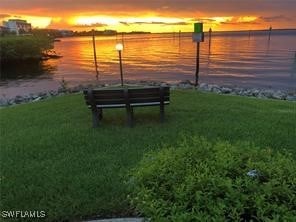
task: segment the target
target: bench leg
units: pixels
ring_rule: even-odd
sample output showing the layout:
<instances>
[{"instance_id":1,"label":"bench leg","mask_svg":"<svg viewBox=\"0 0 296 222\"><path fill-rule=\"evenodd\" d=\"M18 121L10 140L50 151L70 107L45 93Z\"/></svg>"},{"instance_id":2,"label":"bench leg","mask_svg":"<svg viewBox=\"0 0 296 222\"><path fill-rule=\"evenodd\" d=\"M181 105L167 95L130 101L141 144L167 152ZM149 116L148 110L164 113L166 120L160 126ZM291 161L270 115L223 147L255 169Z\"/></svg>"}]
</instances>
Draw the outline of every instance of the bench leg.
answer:
<instances>
[{"instance_id":1,"label":"bench leg","mask_svg":"<svg viewBox=\"0 0 296 222\"><path fill-rule=\"evenodd\" d=\"M103 111L101 107L99 110L99 120L102 120L103 118Z\"/></svg>"},{"instance_id":2,"label":"bench leg","mask_svg":"<svg viewBox=\"0 0 296 222\"><path fill-rule=\"evenodd\" d=\"M95 128L99 126L100 118L100 113L97 111L92 111L93 126Z\"/></svg>"},{"instance_id":3,"label":"bench leg","mask_svg":"<svg viewBox=\"0 0 296 222\"><path fill-rule=\"evenodd\" d=\"M129 127L133 127L134 121L134 119L133 121L134 117L133 108L131 107L129 108L127 108L127 124Z\"/></svg>"},{"instance_id":4,"label":"bench leg","mask_svg":"<svg viewBox=\"0 0 296 222\"><path fill-rule=\"evenodd\" d=\"M162 122L163 124L164 120L164 106L161 105L160 108L160 122Z\"/></svg>"}]
</instances>

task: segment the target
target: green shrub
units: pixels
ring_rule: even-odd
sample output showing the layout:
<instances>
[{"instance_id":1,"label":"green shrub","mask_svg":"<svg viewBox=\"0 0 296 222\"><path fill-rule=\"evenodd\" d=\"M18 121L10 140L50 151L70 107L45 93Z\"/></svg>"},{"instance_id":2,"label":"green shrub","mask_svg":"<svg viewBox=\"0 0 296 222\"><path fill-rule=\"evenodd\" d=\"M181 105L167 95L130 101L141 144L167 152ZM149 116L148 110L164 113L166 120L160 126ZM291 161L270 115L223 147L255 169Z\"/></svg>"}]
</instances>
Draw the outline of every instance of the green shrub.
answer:
<instances>
[{"instance_id":1,"label":"green shrub","mask_svg":"<svg viewBox=\"0 0 296 222\"><path fill-rule=\"evenodd\" d=\"M186 139L176 147L166 148L157 153L149 153L132 172L128 182L131 189L130 199L133 206L146 217L156 221L283 221L296 221L296 162L289 153L272 152L268 149L261 149L246 143L241 143L234 145L225 142L209 143L204 139L192 138Z\"/></svg>"},{"instance_id":2,"label":"green shrub","mask_svg":"<svg viewBox=\"0 0 296 222\"><path fill-rule=\"evenodd\" d=\"M0 51L1 55L0 56L2 61L9 60L16 60L35 59L39 59L43 56L41 55L48 50L53 49L53 39L43 36L9 36L5 37L0 37Z\"/></svg>"}]
</instances>

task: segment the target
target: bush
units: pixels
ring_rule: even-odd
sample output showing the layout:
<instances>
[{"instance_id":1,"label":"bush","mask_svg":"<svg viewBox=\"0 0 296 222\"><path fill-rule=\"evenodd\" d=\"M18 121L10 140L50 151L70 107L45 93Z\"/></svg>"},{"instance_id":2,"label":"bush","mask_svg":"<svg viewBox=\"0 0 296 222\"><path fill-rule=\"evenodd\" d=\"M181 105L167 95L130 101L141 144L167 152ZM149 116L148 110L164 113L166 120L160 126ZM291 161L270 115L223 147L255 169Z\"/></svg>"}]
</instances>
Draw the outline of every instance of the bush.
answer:
<instances>
[{"instance_id":1,"label":"bush","mask_svg":"<svg viewBox=\"0 0 296 222\"><path fill-rule=\"evenodd\" d=\"M139 166L132 171L129 183L131 190L130 200L133 206L146 217L156 221L272 221L296 221L296 163L290 154L286 153L273 152L268 149L261 149L246 143L241 143L234 145L225 142L209 143L205 139L191 138L183 141L178 147L165 148L158 153L150 153L140 162Z\"/></svg>"},{"instance_id":2,"label":"bush","mask_svg":"<svg viewBox=\"0 0 296 222\"><path fill-rule=\"evenodd\" d=\"M9 36L5 37L0 37L0 51L1 55L0 56L2 61L16 60L37 59L41 59L43 53L51 49L53 49L53 39L49 38L50 37L34 36Z\"/></svg>"}]
</instances>

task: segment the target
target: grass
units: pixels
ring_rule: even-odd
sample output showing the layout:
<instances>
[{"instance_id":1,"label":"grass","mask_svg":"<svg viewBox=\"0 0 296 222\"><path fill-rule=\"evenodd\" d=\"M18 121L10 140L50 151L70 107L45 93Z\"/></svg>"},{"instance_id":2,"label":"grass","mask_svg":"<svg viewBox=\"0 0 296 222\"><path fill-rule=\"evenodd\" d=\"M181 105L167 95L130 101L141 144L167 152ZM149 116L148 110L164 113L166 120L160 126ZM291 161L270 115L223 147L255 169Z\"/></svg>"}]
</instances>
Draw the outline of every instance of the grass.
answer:
<instances>
[{"instance_id":1,"label":"grass","mask_svg":"<svg viewBox=\"0 0 296 222\"><path fill-rule=\"evenodd\" d=\"M136 126L132 129L125 126L125 111L118 109L104 111L103 125L96 129L92 128L90 111L86 108L82 95L73 95L60 97L36 103L1 109L1 206L1 210L45 210L48 214L46 221L60 221L77 219L90 216L105 217L116 215L130 215L132 211L126 199L127 190L123 182L124 176L129 169L137 164L147 151L161 149L164 143L168 145L175 144L184 135L196 135L205 137L210 141L221 139L234 143L238 141L249 141L260 147L269 147L276 150L288 149L296 158L296 133L295 129L296 117L296 103L281 101L263 100L233 96L226 96L188 91L173 91L171 98L171 105L166 108L166 123L160 124L158 120L158 107L135 109Z\"/></svg>"}]
</instances>

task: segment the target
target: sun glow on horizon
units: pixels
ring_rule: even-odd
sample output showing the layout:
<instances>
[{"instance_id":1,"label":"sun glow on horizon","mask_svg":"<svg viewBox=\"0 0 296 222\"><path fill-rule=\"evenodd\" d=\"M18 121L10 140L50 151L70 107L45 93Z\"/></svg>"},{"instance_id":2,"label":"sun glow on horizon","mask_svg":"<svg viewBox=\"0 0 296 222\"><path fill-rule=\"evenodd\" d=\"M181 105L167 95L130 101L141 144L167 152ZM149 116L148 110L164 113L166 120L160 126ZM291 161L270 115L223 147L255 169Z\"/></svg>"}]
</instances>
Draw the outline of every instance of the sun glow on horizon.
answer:
<instances>
[{"instance_id":1,"label":"sun glow on horizon","mask_svg":"<svg viewBox=\"0 0 296 222\"><path fill-rule=\"evenodd\" d=\"M100 16L79 16L71 19L71 23L74 25L95 25L97 24L110 25L127 24L125 25L134 24L162 24L160 23L167 24L173 24L177 23L186 22L186 19L179 18L165 17L153 17L149 16L139 17L120 17Z\"/></svg>"},{"instance_id":2,"label":"sun glow on horizon","mask_svg":"<svg viewBox=\"0 0 296 222\"><path fill-rule=\"evenodd\" d=\"M173 32L181 30L185 32L189 32L192 31L192 26L194 22L200 21L204 22L204 26L205 30L211 28L215 28L217 31L223 22L228 22L233 20L234 16L208 17L204 17L196 19L192 18L163 17L159 16L155 16L147 15L148 16L136 17L123 17L101 16L79 16L73 17L69 20L71 25L76 28L85 29L93 28L104 29L114 29L121 32L132 31L138 31L161 32Z\"/></svg>"},{"instance_id":3,"label":"sun glow on horizon","mask_svg":"<svg viewBox=\"0 0 296 222\"><path fill-rule=\"evenodd\" d=\"M190 17L180 17L160 16L153 14L147 12L141 16L115 16L104 14L106 15L92 15L88 16L80 15L66 15L62 17L51 17L39 16L23 15L11 16L0 19L0 20L17 19L23 19L31 23L33 28L66 29L76 31L87 31L91 29L104 30L115 30L119 32L144 31L153 33L168 32L176 32L180 31L185 32L193 32L193 23L198 22L204 22L204 32L210 29L218 31L243 30L249 30L252 25L252 29L261 29L267 26L262 20L261 17L252 15L232 16L204 16L196 18Z\"/></svg>"},{"instance_id":4,"label":"sun glow on horizon","mask_svg":"<svg viewBox=\"0 0 296 222\"><path fill-rule=\"evenodd\" d=\"M215 23L220 24L222 22L226 22L230 21L235 17L231 16L226 16L222 17L211 17L207 18L210 19L214 21Z\"/></svg>"},{"instance_id":5,"label":"sun glow on horizon","mask_svg":"<svg viewBox=\"0 0 296 222\"><path fill-rule=\"evenodd\" d=\"M122 17L100 16L82 16L72 17L70 20L71 25L76 28L85 29L90 28L113 29L121 32L138 31L161 32L170 32L175 30L173 29L180 29L192 24L192 20L190 23L190 18L182 18L166 17L150 16L146 16L138 17Z\"/></svg>"},{"instance_id":6,"label":"sun glow on horizon","mask_svg":"<svg viewBox=\"0 0 296 222\"><path fill-rule=\"evenodd\" d=\"M96 24L109 25L115 25L119 24L118 19L114 18L115 17L101 16L78 16L80 17L73 18L71 19L71 23L74 25L79 25L83 26L83 25L87 26L98 25Z\"/></svg>"},{"instance_id":7,"label":"sun glow on horizon","mask_svg":"<svg viewBox=\"0 0 296 222\"><path fill-rule=\"evenodd\" d=\"M252 22L258 19L258 17L254 16L242 16L244 17L239 17L237 21L238 22Z\"/></svg>"}]
</instances>

